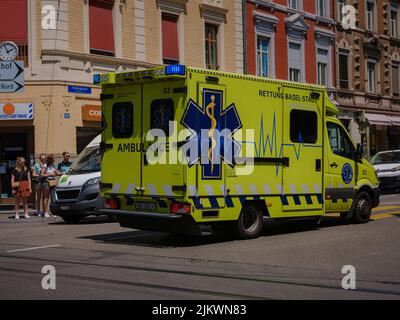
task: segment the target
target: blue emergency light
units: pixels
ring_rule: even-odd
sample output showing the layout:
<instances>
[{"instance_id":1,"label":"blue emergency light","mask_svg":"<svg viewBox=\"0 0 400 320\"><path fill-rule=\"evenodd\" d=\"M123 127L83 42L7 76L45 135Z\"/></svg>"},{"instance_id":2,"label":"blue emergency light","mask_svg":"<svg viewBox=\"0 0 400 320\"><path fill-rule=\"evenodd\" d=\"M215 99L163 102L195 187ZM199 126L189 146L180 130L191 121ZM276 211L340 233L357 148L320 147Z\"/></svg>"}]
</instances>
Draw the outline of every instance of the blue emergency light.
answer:
<instances>
[{"instance_id":1,"label":"blue emergency light","mask_svg":"<svg viewBox=\"0 0 400 320\"><path fill-rule=\"evenodd\" d=\"M165 67L165 74L166 76L171 75L180 75L184 76L185 74L186 69L184 65L170 65Z\"/></svg>"},{"instance_id":2,"label":"blue emergency light","mask_svg":"<svg viewBox=\"0 0 400 320\"><path fill-rule=\"evenodd\" d=\"M93 84L99 84L100 82L100 74L94 74L93 77Z\"/></svg>"}]
</instances>

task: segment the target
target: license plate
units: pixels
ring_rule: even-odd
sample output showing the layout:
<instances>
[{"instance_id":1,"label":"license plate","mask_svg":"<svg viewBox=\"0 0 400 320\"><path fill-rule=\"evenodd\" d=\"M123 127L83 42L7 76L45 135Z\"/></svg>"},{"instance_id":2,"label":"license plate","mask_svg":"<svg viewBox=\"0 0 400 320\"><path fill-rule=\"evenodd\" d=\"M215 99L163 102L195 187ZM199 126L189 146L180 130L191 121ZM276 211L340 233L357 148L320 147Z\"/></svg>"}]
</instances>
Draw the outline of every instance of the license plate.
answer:
<instances>
[{"instance_id":1,"label":"license plate","mask_svg":"<svg viewBox=\"0 0 400 320\"><path fill-rule=\"evenodd\" d=\"M62 206L61 205L60 210L65 211L66 211L70 210L70 206Z\"/></svg>"},{"instance_id":2,"label":"license plate","mask_svg":"<svg viewBox=\"0 0 400 320\"><path fill-rule=\"evenodd\" d=\"M145 202L136 202L135 204L135 208L138 210L155 210L156 206L155 203Z\"/></svg>"}]
</instances>

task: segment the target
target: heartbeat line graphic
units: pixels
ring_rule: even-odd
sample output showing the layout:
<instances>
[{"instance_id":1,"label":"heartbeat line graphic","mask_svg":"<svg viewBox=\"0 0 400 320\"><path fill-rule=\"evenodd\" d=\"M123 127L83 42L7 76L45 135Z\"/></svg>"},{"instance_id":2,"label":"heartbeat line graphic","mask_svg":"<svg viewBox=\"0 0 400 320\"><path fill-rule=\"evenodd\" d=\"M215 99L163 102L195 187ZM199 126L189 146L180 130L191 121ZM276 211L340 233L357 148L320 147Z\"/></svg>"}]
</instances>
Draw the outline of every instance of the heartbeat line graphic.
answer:
<instances>
[{"instance_id":1,"label":"heartbeat line graphic","mask_svg":"<svg viewBox=\"0 0 400 320\"><path fill-rule=\"evenodd\" d=\"M295 155L297 160L299 160L301 155L301 148L322 148L322 145L315 145L307 144L303 143L301 132L299 134L299 142L297 143L284 144L282 143L279 148L279 153L278 151L277 134L276 119L276 115L274 111L272 127L272 133L267 133L264 127L264 119L263 114L261 114L259 140L258 147L255 141L239 141L240 143L253 144L257 158L267 156L267 149L269 152L269 156L276 158L281 158L282 156L284 147L289 147L294 149ZM276 164L276 175L278 175L279 169L279 164Z\"/></svg>"}]
</instances>

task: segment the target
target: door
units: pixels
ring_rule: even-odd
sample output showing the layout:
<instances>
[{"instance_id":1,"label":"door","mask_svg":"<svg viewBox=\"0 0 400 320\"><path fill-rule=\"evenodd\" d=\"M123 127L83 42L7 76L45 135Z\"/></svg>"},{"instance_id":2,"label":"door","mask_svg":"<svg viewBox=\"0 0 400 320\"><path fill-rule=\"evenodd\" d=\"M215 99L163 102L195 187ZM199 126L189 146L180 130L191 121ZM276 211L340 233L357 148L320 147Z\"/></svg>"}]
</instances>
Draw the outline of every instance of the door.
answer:
<instances>
[{"instance_id":1,"label":"door","mask_svg":"<svg viewBox=\"0 0 400 320\"><path fill-rule=\"evenodd\" d=\"M179 121L184 110L186 95L185 81L168 81L166 82L152 82L143 84L142 138L142 143L146 148L142 151L141 162L141 167L142 175L141 179L142 195L149 196L183 197L186 191L185 178L185 168L179 159L179 154L176 145L182 126Z\"/></svg>"},{"instance_id":2,"label":"door","mask_svg":"<svg viewBox=\"0 0 400 320\"><path fill-rule=\"evenodd\" d=\"M282 194L281 198L283 211L298 211L293 215L301 215L300 211L321 210L323 206L323 169L322 165L323 157L323 132L322 128L324 111L323 103L324 99L323 92L319 93L318 98L314 99L310 99L310 91L308 90L290 87L285 87L285 96L283 110L284 114L283 129L283 142L281 146L281 157L282 161L287 162L282 166L283 174L283 179Z\"/></svg>"},{"instance_id":3,"label":"door","mask_svg":"<svg viewBox=\"0 0 400 320\"><path fill-rule=\"evenodd\" d=\"M326 196L326 208L330 211L348 211L352 201L354 193L354 188L356 179L355 175L355 161L353 160L355 148L350 138L342 125L339 123L328 121L327 124L327 134L328 138L327 151L327 156L328 160L326 166L327 177Z\"/></svg>"},{"instance_id":4,"label":"door","mask_svg":"<svg viewBox=\"0 0 400 320\"><path fill-rule=\"evenodd\" d=\"M102 112L104 118L103 123L102 142L101 146L102 150L101 177L104 193L109 193L118 195L135 194L135 188L140 186L140 168L141 154L143 147L141 143L141 84L121 87L117 89L104 88Z\"/></svg>"}]
</instances>

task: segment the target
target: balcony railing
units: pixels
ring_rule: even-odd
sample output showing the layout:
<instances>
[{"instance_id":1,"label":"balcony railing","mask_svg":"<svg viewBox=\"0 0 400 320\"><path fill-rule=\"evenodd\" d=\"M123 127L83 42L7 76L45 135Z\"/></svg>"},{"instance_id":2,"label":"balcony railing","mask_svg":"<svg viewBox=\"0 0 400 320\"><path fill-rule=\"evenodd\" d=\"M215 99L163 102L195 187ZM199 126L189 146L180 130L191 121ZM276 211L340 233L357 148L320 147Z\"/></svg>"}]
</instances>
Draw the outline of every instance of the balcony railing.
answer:
<instances>
[{"instance_id":1,"label":"balcony railing","mask_svg":"<svg viewBox=\"0 0 400 320\"><path fill-rule=\"evenodd\" d=\"M23 60L24 62L24 66L27 67L29 59L28 58L28 42L26 41L12 41L18 46L19 52L19 53L15 60Z\"/></svg>"}]
</instances>

